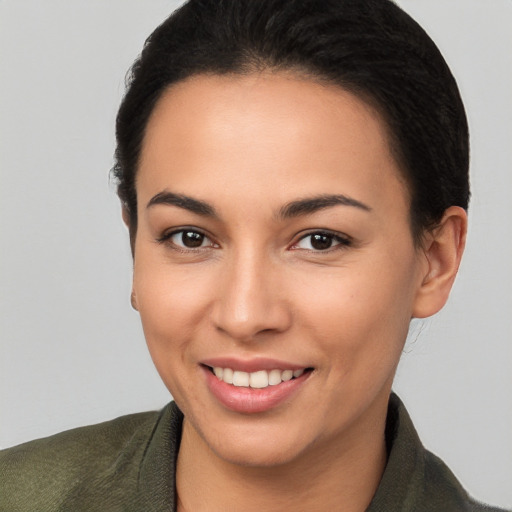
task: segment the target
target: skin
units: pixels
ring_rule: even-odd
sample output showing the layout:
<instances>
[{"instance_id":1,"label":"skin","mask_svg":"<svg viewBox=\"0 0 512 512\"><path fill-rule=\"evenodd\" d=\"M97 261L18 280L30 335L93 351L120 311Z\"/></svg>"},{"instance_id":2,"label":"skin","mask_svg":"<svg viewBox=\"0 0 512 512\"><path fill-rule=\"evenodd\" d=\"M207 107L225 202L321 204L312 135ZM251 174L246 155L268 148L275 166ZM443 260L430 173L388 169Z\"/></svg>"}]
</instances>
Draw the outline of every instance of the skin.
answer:
<instances>
[{"instance_id":1,"label":"skin","mask_svg":"<svg viewBox=\"0 0 512 512\"><path fill-rule=\"evenodd\" d=\"M288 73L263 73L245 76L198 76L173 86L161 97L148 123L136 184L138 203L138 227L134 247L133 303L140 313L149 350L160 375L185 416L177 475L180 510L365 510L378 486L386 461L384 431L388 398L411 318L433 315L445 304L463 251L466 228L465 211L455 207L448 209L438 229L425 234L421 248L414 245L409 222L410 197L389 147L386 127L375 110L348 92ZM239 414L226 408L209 392L202 360L227 356L246 361L262 356L314 369L290 399L263 413ZM282 210L293 201L339 194L365 205L330 204L286 216ZM189 204L159 203L152 198L163 193L181 194L207 204L216 215L190 211ZM204 235L201 248L183 248L181 234L169 236L183 227ZM310 234L328 233L326 251L312 248Z\"/></svg>"}]
</instances>

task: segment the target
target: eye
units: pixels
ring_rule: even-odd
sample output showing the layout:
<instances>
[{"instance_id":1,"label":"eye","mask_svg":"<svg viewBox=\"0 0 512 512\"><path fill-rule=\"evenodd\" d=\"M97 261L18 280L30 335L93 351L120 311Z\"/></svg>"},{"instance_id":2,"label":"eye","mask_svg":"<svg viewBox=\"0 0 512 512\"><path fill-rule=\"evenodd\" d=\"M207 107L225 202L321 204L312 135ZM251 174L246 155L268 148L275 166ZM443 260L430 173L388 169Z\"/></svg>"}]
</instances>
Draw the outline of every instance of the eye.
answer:
<instances>
[{"instance_id":1,"label":"eye","mask_svg":"<svg viewBox=\"0 0 512 512\"><path fill-rule=\"evenodd\" d=\"M326 251L337 246L350 246L350 240L334 233L324 232L314 232L303 237L291 248L296 249L303 249L313 251Z\"/></svg>"},{"instance_id":2,"label":"eye","mask_svg":"<svg viewBox=\"0 0 512 512\"><path fill-rule=\"evenodd\" d=\"M172 232L161 237L158 241L161 242L169 242L178 248L187 249L195 249L207 247L215 247L216 245L202 232L191 229L184 229Z\"/></svg>"}]
</instances>

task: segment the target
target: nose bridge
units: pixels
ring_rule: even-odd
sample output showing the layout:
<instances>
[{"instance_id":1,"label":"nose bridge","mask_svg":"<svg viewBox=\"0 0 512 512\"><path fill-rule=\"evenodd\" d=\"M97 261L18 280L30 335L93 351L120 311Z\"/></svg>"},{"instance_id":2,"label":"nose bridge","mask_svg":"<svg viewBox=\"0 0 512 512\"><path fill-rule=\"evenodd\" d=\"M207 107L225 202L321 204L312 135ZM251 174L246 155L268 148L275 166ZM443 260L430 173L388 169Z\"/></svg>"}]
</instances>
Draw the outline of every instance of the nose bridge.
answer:
<instances>
[{"instance_id":1,"label":"nose bridge","mask_svg":"<svg viewBox=\"0 0 512 512\"><path fill-rule=\"evenodd\" d=\"M233 338L243 341L253 340L258 333L273 331L278 332L286 329L289 323L289 315L284 301L276 281L278 270L271 257L262 250L254 246L247 245L233 252L226 262L223 282L216 306L214 318L216 327Z\"/></svg>"}]
</instances>

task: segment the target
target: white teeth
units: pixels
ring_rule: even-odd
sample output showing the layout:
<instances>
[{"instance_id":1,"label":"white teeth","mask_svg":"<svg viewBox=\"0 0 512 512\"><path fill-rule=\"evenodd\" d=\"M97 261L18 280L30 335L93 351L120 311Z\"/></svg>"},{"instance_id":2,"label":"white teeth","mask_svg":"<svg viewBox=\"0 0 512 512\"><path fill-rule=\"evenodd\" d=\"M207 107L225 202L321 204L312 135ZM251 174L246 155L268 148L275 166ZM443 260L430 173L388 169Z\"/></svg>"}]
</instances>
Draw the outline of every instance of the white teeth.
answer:
<instances>
[{"instance_id":1,"label":"white teeth","mask_svg":"<svg viewBox=\"0 0 512 512\"><path fill-rule=\"evenodd\" d=\"M250 387L255 388L266 388L269 384L269 376L267 371L263 370L251 373L250 372L249 381Z\"/></svg>"},{"instance_id":2,"label":"white teeth","mask_svg":"<svg viewBox=\"0 0 512 512\"><path fill-rule=\"evenodd\" d=\"M234 373L232 369L228 368L223 369L223 373L222 380L227 383L229 384L233 384L233 377Z\"/></svg>"},{"instance_id":3,"label":"white teeth","mask_svg":"<svg viewBox=\"0 0 512 512\"><path fill-rule=\"evenodd\" d=\"M213 372L218 378L228 384L231 384L237 387L249 387L257 389L262 389L269 386L274 386L290 380L299 377L304 373L305 369L291 370L284 370L274 369L269 371L263 370L249 373L241 371L235 371L230 368L214 367Z\"/></svg>"},{"instance_id":4,"label":"white teeth","mask_svg":"<svg viewBox=\"0 0 512 512\"><path fill-rule=\"evenodd\" d=\"M277 385L281 383L282 382L281 375L281 371L276 369L269 371L268 381L269 385Z\"/></svg>"},{"instance_id":5,"label":"white teeth","mask_svg":"<svg viewBox=\"0 0 512 512\"><path fill-rule=\"evenodd\" d=\"M233 385L239 387L249 387L249 374L246 372L238 371L234 371L233 376Z\"/></svg>"},{"instance_id":6,"label":"white teeth","mask_svg":"<svg viewBox=\"0 0 512 512\"><path fill-rule=\"evenodd\" d=\"M284 370L282 373L281 377L283 381L287 381L292 379L293 375L293 371L291 370Z\"/></svg>"}]
</instances>

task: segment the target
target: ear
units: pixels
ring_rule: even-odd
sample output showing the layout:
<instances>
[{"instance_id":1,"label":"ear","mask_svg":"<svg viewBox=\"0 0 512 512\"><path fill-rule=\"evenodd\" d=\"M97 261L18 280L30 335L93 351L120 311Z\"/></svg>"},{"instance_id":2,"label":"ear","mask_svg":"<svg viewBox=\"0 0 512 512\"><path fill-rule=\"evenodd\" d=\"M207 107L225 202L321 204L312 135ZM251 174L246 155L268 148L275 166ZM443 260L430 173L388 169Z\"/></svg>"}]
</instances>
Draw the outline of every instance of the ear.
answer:
<instances>
[{"instance_id":1,"label":"ear","mask_svg":"<svg viewBox=\"0 0 512 512\"><path fill-rule=\"evenodd\" d=\"M129 213L126 207L124 206L122 206L122 219L129 230L130 228L130 218Z\"/></svg>"},{"instance_id":2,"label":"ear","mask_svg":"<svg viewBox=\"0 0 512 512\"><path fill-rule=\"evenodd\" d=\"M447 300L457 273L465 246L467 230L467 215L464 209L455 205L446 210L440 224L425 236L423 248L426 260L424 276L416 296L413 311L413 317L420 318L425 318L435 314L444 306Z\"/></svg>"},{"instance_id":3,"label":"ear","mask_svg":"<svg viewBox=\"0 0 512 512\"><path fill-rule=\"evenodd\" d=\"M135 231L136 231L135 227L136 223L131 220L131 217L127 207L123 205L122 208L122 217L123 221L127 227L129 232L130 242L130 246L133 259L135 256Z\"/></svg>"},{"instance_id":4,"label":"ear","mask_svg":"<svg viewBox=\"0 0 512 512\"><path fill-rule=\"evenodd\" d=\"M134 310L138 311L138 306L136 294L134 290L132 289L131 295L130 300L131 298L131 305Z\"/></svg>"}]
</instances>

